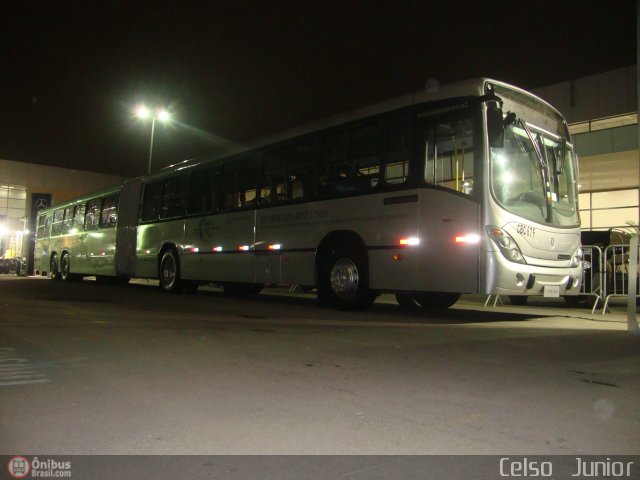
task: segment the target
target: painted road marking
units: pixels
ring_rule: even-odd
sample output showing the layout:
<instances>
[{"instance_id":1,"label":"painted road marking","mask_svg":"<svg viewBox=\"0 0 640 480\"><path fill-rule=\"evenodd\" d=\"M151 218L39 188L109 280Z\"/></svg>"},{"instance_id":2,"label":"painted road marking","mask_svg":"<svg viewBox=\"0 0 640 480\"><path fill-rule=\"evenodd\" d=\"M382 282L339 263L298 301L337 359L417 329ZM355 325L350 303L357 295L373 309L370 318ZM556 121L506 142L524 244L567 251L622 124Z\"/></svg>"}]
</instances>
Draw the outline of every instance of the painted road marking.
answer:
<instances>
[{"instance_id":1,"label":"painted road marking","mask_svg":"<svg viewBox=\"0 0 640 480\"><path fill-rule=\"evenodd\" d=\"M41 383L45 383L51 381L42 373L38 373L28 360L20 356L13 347L0 347L0 387L32 384Z\"/></svg>"}]
</instances>

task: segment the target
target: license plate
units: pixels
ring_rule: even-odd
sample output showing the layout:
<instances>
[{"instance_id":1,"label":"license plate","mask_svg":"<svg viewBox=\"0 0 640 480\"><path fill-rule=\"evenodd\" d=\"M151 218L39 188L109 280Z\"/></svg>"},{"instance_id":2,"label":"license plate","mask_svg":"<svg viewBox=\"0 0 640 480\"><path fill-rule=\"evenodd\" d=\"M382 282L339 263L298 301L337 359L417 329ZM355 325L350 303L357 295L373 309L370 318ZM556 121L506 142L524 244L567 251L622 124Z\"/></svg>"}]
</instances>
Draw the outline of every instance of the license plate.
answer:
<instances>
[{"instance_id":1,"label":"license plate","mask_svg":"<svg viewBox=\"0 0 640 480\"><path fill-rule=\"evenodd\" d=\"M560 287L556 285L557 286L551 285L545 285L544 288L544 297L548 297L557 298L560 296Z\"/></svg>"}]
</instances>

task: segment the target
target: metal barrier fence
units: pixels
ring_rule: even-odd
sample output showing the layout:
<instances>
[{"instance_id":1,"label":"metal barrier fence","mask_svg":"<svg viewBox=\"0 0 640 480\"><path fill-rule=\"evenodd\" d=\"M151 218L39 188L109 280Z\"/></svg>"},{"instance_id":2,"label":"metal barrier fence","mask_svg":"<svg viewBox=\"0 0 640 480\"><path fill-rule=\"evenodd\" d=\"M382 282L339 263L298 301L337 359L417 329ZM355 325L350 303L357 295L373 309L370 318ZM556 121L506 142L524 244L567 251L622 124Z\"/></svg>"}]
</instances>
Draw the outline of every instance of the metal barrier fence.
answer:
<instances>
[{"instance_id":1,"label":"metal barrier fence","mask_svg":"<svg viewBox=\"0 0 640 480\"><path fill-rule=\"evenodd\" d=\"M590 263L590 268L583 269L580 296L591 296L595 297L591 312L594 313L600 301L606 296L605 289L606 285L605 278L604 257L602 249L598 246L592 245L583 245L582 247L584 260Z\"/></svg>"},{"instance_id":2,"label":"metal barrier fence","mask_svg":"<svg viewBox=\"0 0 640 480\"><path fill-rule=\"evenodd\" d=\"M630 245L610 245L604 249L603 264L603 291L604 303L602 312L603 314L607 311L610 299L614 297L626 297L633 296L635 293L629 291L629 274L631 269L635 276L638 268L630 269L629 262L631 250ZM637 282L634 282L636 285L635 297L637 302L638 296Z\"/></svg>"}]
</instances>

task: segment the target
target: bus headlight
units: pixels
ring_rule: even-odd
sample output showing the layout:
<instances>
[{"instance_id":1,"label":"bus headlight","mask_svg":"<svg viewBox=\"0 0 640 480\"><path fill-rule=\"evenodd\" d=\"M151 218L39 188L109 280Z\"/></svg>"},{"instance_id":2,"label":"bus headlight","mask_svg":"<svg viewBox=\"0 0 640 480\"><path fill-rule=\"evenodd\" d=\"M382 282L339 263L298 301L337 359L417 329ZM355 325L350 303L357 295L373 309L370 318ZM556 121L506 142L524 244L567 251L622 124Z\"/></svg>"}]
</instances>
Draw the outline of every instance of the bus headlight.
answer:
<instances>
[{"instance_id":1,"label":"bus headlight","mask_svg":"<svg viewBox=\"0 0 640 480\"><path fill-rule=\"evenodd\" d=\"M498 247L503 255L510 261L517 263L526 264L525 259L515 241L508 233L498 227L492 226L487 226L486 231L491 239Z\"/></svg>"},{"instance_id":2,"label":"bus headlight","mask_svg":"<svg viewBox=\"0 0 640 480\"><path fill-rule=\"evenodd\" d=\"M572 258L570 263L570 267L573 268L580 266L581 263L583 259L583 250L579 247L574 254Z\"/></svg>"}]
</instances>

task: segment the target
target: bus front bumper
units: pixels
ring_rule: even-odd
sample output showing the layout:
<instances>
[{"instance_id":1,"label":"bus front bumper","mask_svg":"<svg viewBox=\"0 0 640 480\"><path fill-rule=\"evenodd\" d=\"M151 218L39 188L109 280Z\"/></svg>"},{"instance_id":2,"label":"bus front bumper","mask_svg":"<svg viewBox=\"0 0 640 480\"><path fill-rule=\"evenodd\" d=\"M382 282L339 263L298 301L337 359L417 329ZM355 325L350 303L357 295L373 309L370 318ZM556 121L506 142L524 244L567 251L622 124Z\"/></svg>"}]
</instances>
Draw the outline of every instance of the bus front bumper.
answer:
<instances>
[{"instance_id":1,"label":"bus front bumper","mask_svg":"<svg viewBox=\"0 0 640 480\"><path fill-rule=\"evenodd\" d=\"M489 251L485 252L487 264L485 293L489 294L510 295L523 295L527 296L542 295L557 292L559 296L572 295L578 295L580 291L583 271L582 266L555 268L516 263L508 260L499 252ZM558 287L556 288L547 288L545 293L545 287Z\"/></svg>"}]
</instances>

